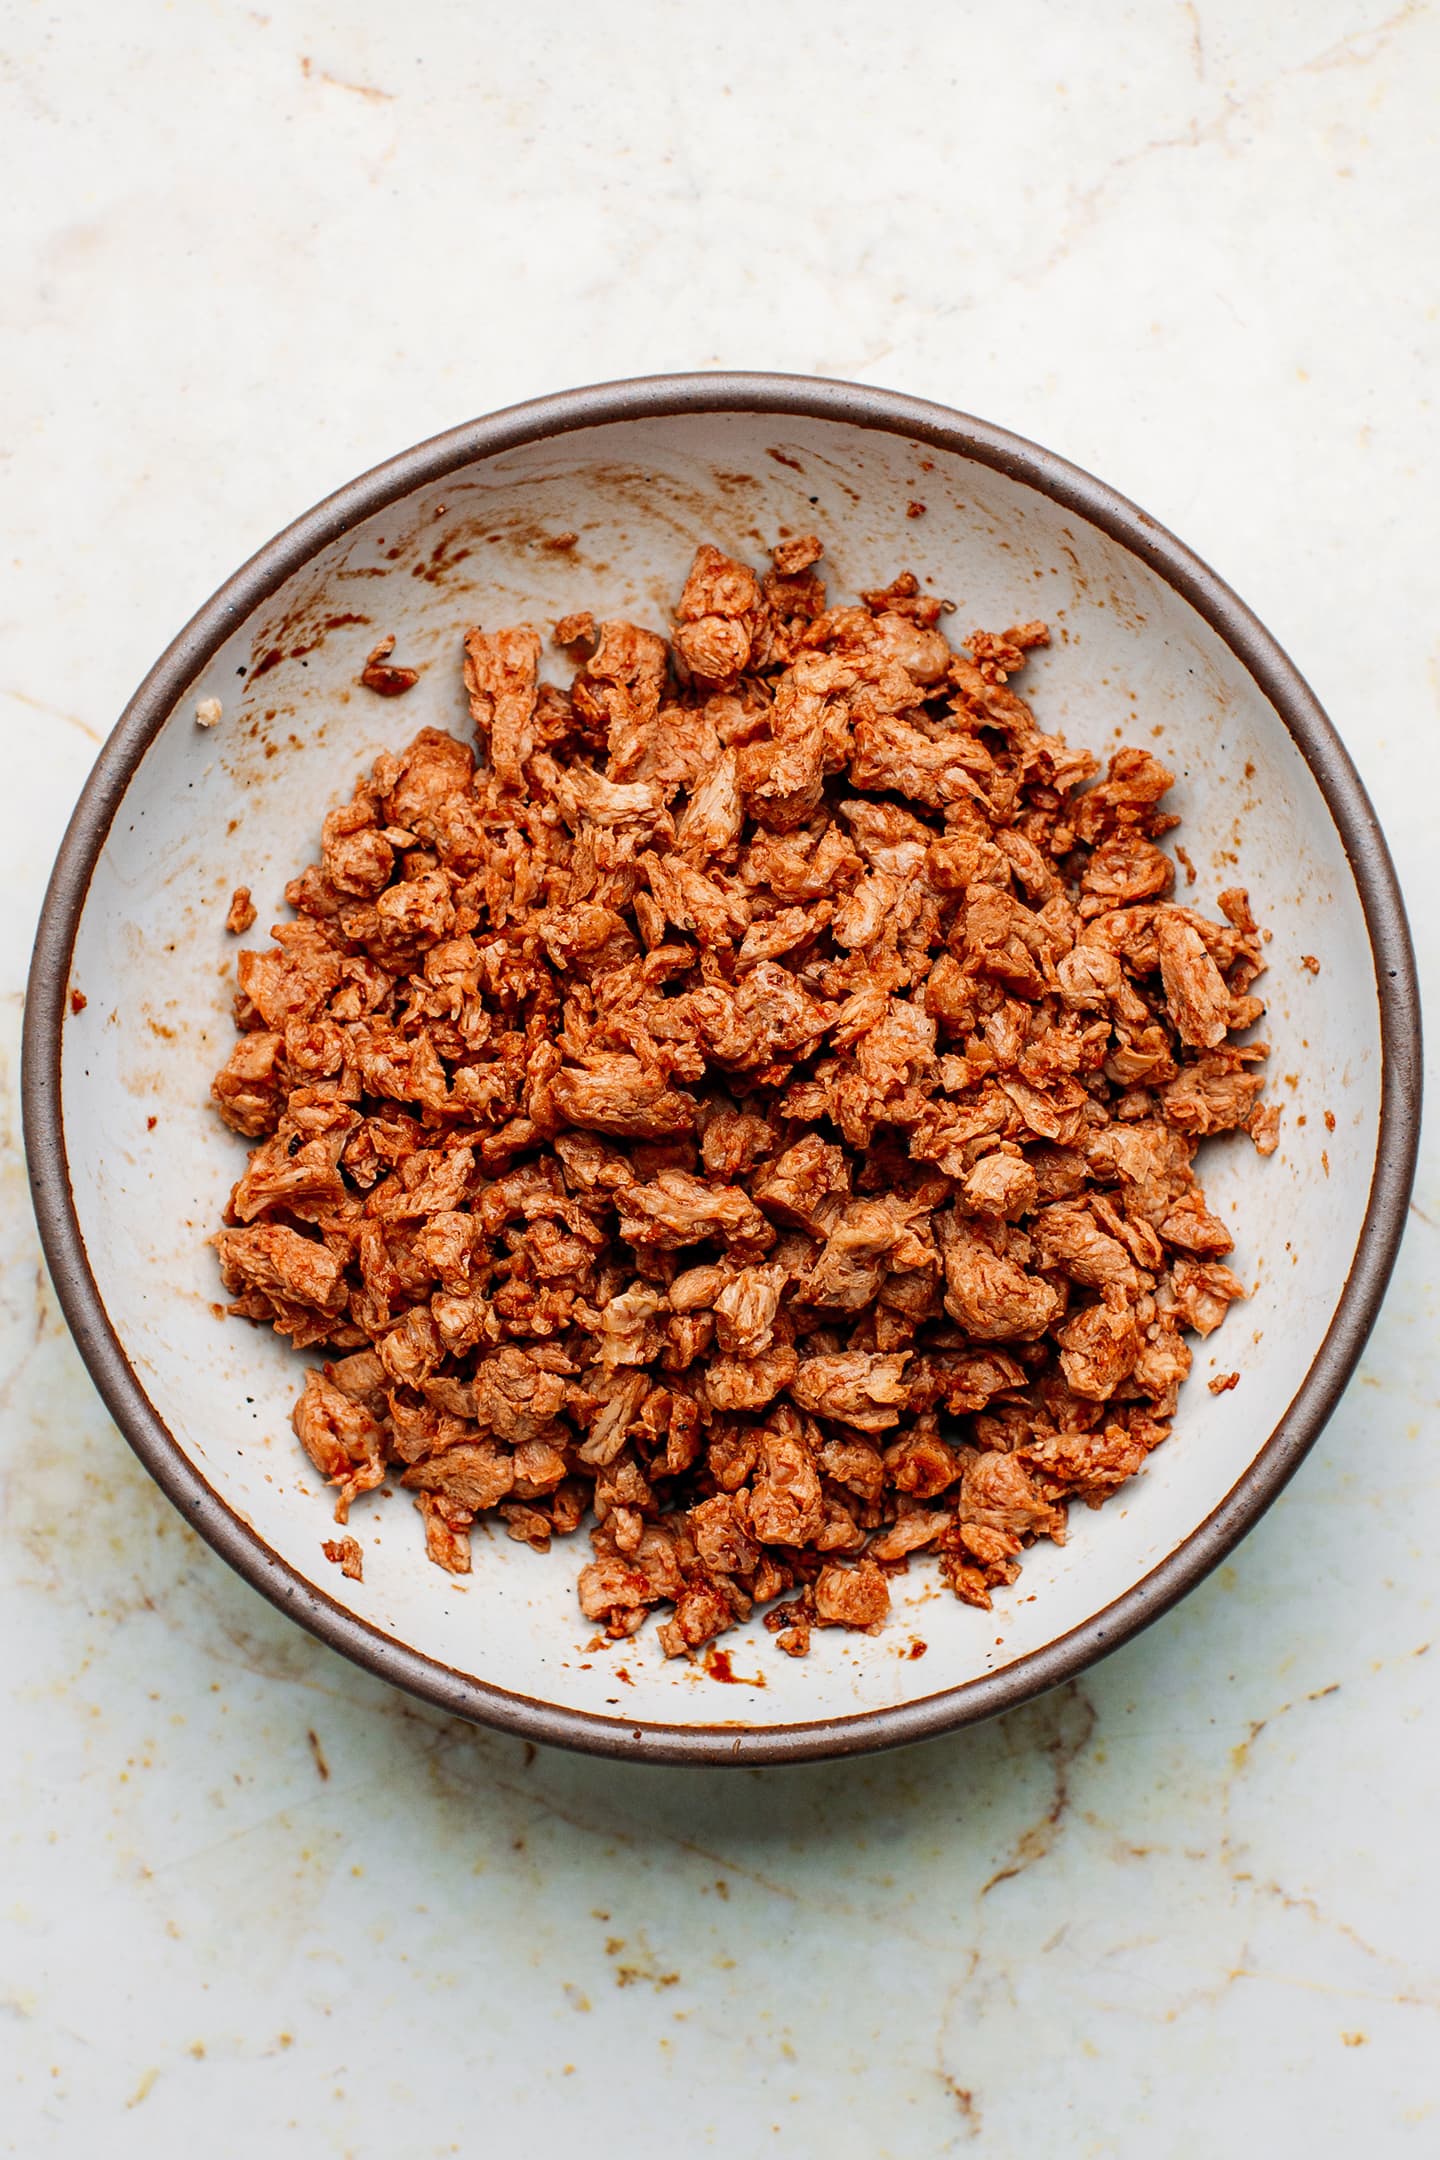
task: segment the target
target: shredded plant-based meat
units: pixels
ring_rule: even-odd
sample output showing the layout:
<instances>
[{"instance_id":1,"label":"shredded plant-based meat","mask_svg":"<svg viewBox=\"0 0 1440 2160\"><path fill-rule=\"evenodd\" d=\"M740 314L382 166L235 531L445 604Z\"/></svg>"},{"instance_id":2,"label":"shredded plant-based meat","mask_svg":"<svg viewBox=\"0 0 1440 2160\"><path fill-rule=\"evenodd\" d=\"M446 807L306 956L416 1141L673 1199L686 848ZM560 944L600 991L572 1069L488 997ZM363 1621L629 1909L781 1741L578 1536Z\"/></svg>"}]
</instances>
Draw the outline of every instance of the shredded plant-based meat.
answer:
<instances>
[{"instance_id":1,"label":"shredded plant-based meat","mask_svg":"<svg viewBox=\"0 0 1440 2160\"><path fill-rule=\"evenodd\" d=\"M213 1086L222 1117L255 1144L215 1241L232 1311L321 1351L293 1413L298 1440L347 1509L388 1480L412 1492L431 1560L467 1573L475 1518L492 1515L537 1552L591 1522L580 1608L618 1638L658 1609L666 1654L692 1653L761 1606L782 1651L803 1655L817 1626L880 1627L893 1574L930 1555L959 1599L986 1608L1037 1537L1064 1540L1069 1499L1100 1505L1167 1436L1192 1349L1244 1292L1191 1165L1203 1137L1243 1127L1269 1153L1278 1121L1259 1099L1260 935L1242 890L1221 893L1217 920L1175 902L1167 769L1146 749L1118 748L1107 764L1042 729L1009 683L1049 634L1035 621L951 645L913 575L831 607L813 535L783 539L765 573L700 546L670 636L577 611L554 630L574 672L568 689L540 680L541 640L531 628L467 631L462 646L474 744L427 727L323 819L321 856L285 889L294 917L238 958L237 1045Z\"/></svg>"}]
</instances>

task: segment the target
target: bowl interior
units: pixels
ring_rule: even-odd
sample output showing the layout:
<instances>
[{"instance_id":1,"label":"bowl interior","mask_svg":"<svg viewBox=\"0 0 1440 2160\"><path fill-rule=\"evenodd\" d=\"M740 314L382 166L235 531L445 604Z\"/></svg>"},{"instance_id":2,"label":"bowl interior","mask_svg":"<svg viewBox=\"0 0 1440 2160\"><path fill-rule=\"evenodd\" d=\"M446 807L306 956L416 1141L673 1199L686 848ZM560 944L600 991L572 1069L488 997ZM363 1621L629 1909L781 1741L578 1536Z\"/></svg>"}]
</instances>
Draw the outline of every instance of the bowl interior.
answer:
<instances>
[{"instance_id":1,"label":"bowl interior","mask_svg":"<svg viewBox=\"0 0 1440 2160\"><path fill-rule=\"evenodd\" d=\"M1303 1382L1334 1312L1357 1246L1376 1157L1381 1079L1379 1007L1367 927L1342 841L1310 769L1253 677L1192 605L1117 541L1021 479L905 435L843 421L737 412L620 420L509 449L452 472L327 543L227 638L154 737L116 810L84 903L70 981L88 1002L64 1024L61 1102L75 1205L99 1294L143 1390L199 1477L306 1585L455 1675L628 1726L802 1725L893 1708L990 1676L1093 1619L1178 1549L1244 1475ZM351 1526L364 1548L364 1583L350 1583L321 1555L331 1508L288 1426L302 1361L278 1338L217 1317L218 1277L207 1243L246 1151L208 1109L208 1081L232 1042L228 1008L235 943L222 926L231 889L248 884L261 913L252 941L283 914L283 882L317 852L320 820L382 746L399 746L426 724L468 731L458 663L464 626L553 621L577 606L662 626L699 538L757 560L779 532L815 529L826 538L832 594L842 598L908 567L956 603L951 636L1043 615L1056 634L1023 681L1043 725L1102 752L1119 739L1150 745L1179 775L1172 799L1198 882L1182 896L1211 913L1220 888L1243 882L1272 939L1265 978L1273 1096L1286 1108L1279 1154L1263 1162L1242 1136L1207 1143L1200 1165L1208 1196L1235 1233L1235 1265L1254 1293L1198 1352L1171 1440L1103 1511L1075 1510L1066 1547L1038 1546L989 1616L956 1604L923 1562L897 1584L892 1624L879 1638L822 1632L807 1661L780 1656L757 1622L732 1646L733 1684L660 1654L652 1628L621 1648L597 1649L574 1596L582 1537L543 1558L477 1527L472 1577L456 1581L425 1562L419 1521L403 1493L359 1503ZM392 631L398 660L423 670L415 690L392 702L356 685L366 653ZM197 727L195 703L220 699L220 724ZM1214 1398L1205 1379L1233 1369L1239 1387Z\"/></svg>"}]
</instances>

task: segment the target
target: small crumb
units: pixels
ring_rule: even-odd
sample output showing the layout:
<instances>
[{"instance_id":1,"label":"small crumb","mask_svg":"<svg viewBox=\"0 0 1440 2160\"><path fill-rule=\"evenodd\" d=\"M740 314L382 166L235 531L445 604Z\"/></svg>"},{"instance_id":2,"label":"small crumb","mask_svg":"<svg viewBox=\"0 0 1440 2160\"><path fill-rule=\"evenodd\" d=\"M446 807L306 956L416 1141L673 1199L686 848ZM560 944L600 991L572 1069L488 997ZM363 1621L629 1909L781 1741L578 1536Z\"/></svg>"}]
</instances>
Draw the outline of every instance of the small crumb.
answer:
<instances>
[{"instance_id":1,"label":"small crumb","mask_svg":"<svg viewBox=\"0 0 1440 2160\"><path fill-rule=\"evenodd\" d=\"M331 1773L316 1732L312 1729L307 1732L307 1737L317 1771L322 1781L328 1781ZM281 2035L281 2046L290 2044L287 2036Z\"/></svg>"},{"instance_id":2,"label":"small crumb","mask_svg":"<svg viewBox=\"0 0 1440 2160\"><path fill-rule=\"evenodd\" d=\"M1174 851L1177 859L1183 868L1187 885L1193 886L1197 880L1197 872L1194 863L1186 850L1177 844Z\"/></svg>"},{"instance_id":3,"label":"small crumb","mask_svg":"<svg viewBox=\"0 0 1440 2160\"><path fill-rule=\"evenodd\" d=\"M1341 2035L1342 2043L1347 2047L1353 2048L1367 2044L1368 2036L1362 2031L1342 2031Z\"/></svg>"},{"instance_id":4,"label":"small crumb","mask_svg":"<svg viewBox=\"0 0 1440 2160\"><path fill-rule=\"evenodd\" d=\"M257 912L248 887L242 886L236 888L231 897L225 922L225 929L232 934L243 935L253 926L257 918Z\"/></svg>"},{"instance_id":5,"label":"small crumb","mask_svg":"<svg viewBox=\"0 0 1440 2160\"><path fill-rule=\"evenodd\" d=\"M321 1549L327 1560L340 1566L342 1573L348 1578L358 1581L363 1580L363 1556L361 1547L354 1537L348 1535L339 1539L323 1541Z\"/></svg>"},{"instance_id":6,"label":"small crumb","mask_svg":"<svg viewBox=\"0 0 1440 2160\"><path fill-rule=\"evenodd\" d=\"M781 540L771 550L771 559L775 571L782 576L795 576L801 574L822 558L824 551L823 544L818 535L807 533Z\"/></svg>"},{"instance_id":7,"label":"small crumb","mask_svg":"<svg viewBox=\"0 0 1440 2160\"><path fill-rule=\"evenodd\" d=\"M396 637L392 634L382 638L370 652L359 678L361 685L382 696L395 697L411 690L419 679L418 670L386 664L396 644Z\"/></svg>"},{"instance_id":8,"label":"small crumb","mask_svg":"<svg viewBox=\"0 0 1440 2160\"><path fill-rule=\"evenodd\" d=\"M156 1115L152 1114L147 1116L146 1123L146 1127L147 1131L152 1131L157 1127L158 1119Z\"/></svg>"},{"instance_id":9,"label":"small crumb","mask_svg":"<svg viewBox=\"0 0 1440 2160\"><path fill-rule=\"evenodd\" d=\"M78 989L72 988L69 994L69 1004L72 1015L77 1015L87 1008L88 1001L84 993Z\"/></svg>"},{"instance_id":10,"label":"small crumb","mask_svg":"<svg viewBox=\"0 0 1440 2160\"><path fill-rule=\"evenodd\" d=\"M1030 650L1049 645L1051 641L1048 626L1037 620L1011 627L999 634L977 630L962 642L986 680L997 685L1004 685L1009 677L1023 668Z\"/></svg>"},{"instance_id":11,"label":"small crumb","mask_svg":"<svg viewBox=\"0 0 1440 2160\"><path fill-rule=\"evenodd\" d=\"M578 541L577 532L567 530L551 537L543 542L543 547L552 552L563 553L574 549Z\"/></svg>"},{"instance_id":12,"label":"small crumb","mask_svg":"<svg viewBox=\"0 0 1440 2160\"><path fill-rule=\"evenodd\" d=\"M909 1646L908 1657L913 1660L927 1655L928 1645L923 1639L913 1638Z\"/></svg>"},{"instance_id":13,"label":"small crumb","mask_svg":"<svg viewBox=\"0 0 1440 2160\"><path fill-rule=\"evenodd\" d=\"M197 2040L189 2045L188 2052L196 2061L205 2059L206 2051L204 2042Z\"/></svg>"},{"instance_id":14,"label":"small crumb","mask_svg":"<svg viewBox=\"0 0 1440 2160\"><path fill-rule=\"evenodd\" d=\"M908 519L918 519L926 514L927 507L924 502L916 500L910 500L907 505L906 515Z\"/></svg>"},{"instance_id":15,"label":"small crumb","mask_svg":"<svg viewBox=\"0 0 1440 2160\"><path fill-rule=\"evenodd\" d=\"M1322 1151L1321 1156L1321 1163L1323 1172L1327 1178L1330 1176L1330 1165L1327 1151Z\"/></svg>"},{"instance_id":16,"label":"small crumb","mask_svg":"<svg viewBox=\"0 0 1440 2160\"><path fill-rule=\"evenodd\" d=\"M1327 1131L1333 1133L1336 1129L1336 1119L1333 1112L1326 1110L1323 1114L1323 1120Z\"/></svg>"},{"instance_id":17,"label":"small crumb","mask_svg":"<svg viewBox=\"0 0 1440 2160\"><path fill-rule=\"evenodd\" d=\"M1245 1127L1257 1152L1263 1156L1273 1155L1278 1145L1282 1108L1279 1104L1257 1103L1246 1120Z\"/></svg>"},{"instance_id":18,"label":"small crumb","mask_svg":"<svg viewBox=\"0 0 1440 2160\"><path fill-rule=\"evenodd\" d=\"M1301 955L1300 963L1303 968L1313 975L1318 975L1320 971L1320 963L1317 956L1310 954Z\"/></svg>"},{"instance_id":19,"label":"small crumb","mask_svg":"<svg viewBox=\"0 0 1440 2160\"><path fill-rule=\"evenodd\" d=\"M212 695L198 700L195 710L196 724L205 729L213 727L221 720L223 712L221 701Z\"/></svg>"},{"instance_id":20,"label":"small crumb","mask_svg":"<svg viewBox=\"0 0 1440 2160\"><path fill-rule=\"evenodd\" d=\"M1217 1396L1234 1389L1239 1383L1240 1375L1237 1371L1216 1376L1207 1383L1210 1394Z\"/></svg>"},{"instance_id":21,"label":"small crumb","mask_svg":"<svg viewBox=\"0 0 1440 2160\"><path fill-rule=\"evenodd\" d=\"M553 642L561 648L583 647L593 651L597 642L597 630L593 614L587 610L580 610L566 615L554 625Z\"/></svg>"}]
</instances>

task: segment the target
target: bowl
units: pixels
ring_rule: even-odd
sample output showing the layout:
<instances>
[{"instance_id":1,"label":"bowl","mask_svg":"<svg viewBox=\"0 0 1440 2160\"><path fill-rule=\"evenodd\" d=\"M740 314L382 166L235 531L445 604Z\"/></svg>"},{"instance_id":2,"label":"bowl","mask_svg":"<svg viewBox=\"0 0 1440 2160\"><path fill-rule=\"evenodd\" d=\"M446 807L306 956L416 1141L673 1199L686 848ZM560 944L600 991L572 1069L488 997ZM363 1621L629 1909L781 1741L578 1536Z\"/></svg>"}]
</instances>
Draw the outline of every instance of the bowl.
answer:
<instances>
[{"instance_id":1,"label":"bowl","mask_svg":"<svg viewBox=\"0 0 1440 2160\"><path fill-rule=\"evenodd\" d=\"M1413 960L1393 868L1366 795L1333 728L1274 639L1214 574L1139 509L1047 451L954 411L861 386L764 375L710 374L619 383L548 397L453 430L360 477L273 539L204 606L146 677L100 756L66 834L43 910L30 983L23 1092L34 1201L57 1294L102 1396L142 1461L195 1529L264 1595L340 1652L445 1710L538 1740L653 1760L748 1763L836 1755L918 1739L1010 1707L1081 1670L1158 1616L1229 1552L1290 1478L1338 1399L1375 1317L1402 1230L1418 1134L1419 1034ZM357 1509L365 1578L350 1582L322 1554L332 1509L289 1429L300 1360L274 1334L219 1320L211 1233L246 1152L208 1107L208 1083L231 1043L225 902L237 884L253 888L263 928L282 913L283 882L316 851L320 818L376 755L430 724L469 732L458 655L463 625L553 621L576 606L664 625L698 539L757 559L780 528L821 532L836 595L883 583L904 564L957 602L956 633L1042 614L1063 634L1025 677L1043 724L1093 748L1143 739L1172 767L1198 904L1243 881L1267 929L1272 1091L1286 1107L1279 1153L1263 1161L1241 1137L1210 1144L1201 1171L1253 1296L1198 1353L1171 1439L1102 1511L1075 1510L1065 1546L1039 1545L989 1616L958 1604L922 1564L898 1582L890 1626L877 1636L824 1632L807 1660L787 1660L755 1622L706 1665L662 1658L652 1627L619 1648L597 1649L574 1592L583 1550L561 1544L546 1558L477 1527L473 1576L457 1580L425 1562L417 1517L401 1495ZM369 650L387 633L420 682L393 702L357 686ZM1218 1360L1241 1371L1239 1387L1216 1397L1203 1382ZM220 721L197 725L197 701L214 698Z\"/></svg>"}]
</instances>

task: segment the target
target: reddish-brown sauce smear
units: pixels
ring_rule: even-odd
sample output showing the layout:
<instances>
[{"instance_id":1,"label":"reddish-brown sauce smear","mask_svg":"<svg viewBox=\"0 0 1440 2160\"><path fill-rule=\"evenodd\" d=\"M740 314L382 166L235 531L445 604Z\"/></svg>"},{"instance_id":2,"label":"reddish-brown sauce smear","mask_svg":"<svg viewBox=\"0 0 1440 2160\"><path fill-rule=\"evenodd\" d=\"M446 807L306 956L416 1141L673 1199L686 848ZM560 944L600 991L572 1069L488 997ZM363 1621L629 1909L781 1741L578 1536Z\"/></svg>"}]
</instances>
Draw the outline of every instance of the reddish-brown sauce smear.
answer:
<instances>
[{"instance_id":1,"label":"reddish-brown sauce smear","mask_svg":"<svg viewBox=\"0 0 1440 2160\"><path fill-rule=\"evenodd\" d=\"M330 632L341 628L369 623L370 617L353 611L336 613L317 620L305 620L303 611L287 616L271 634L274 641L250 671L251 684L288 658L301 659L318 650ZM303 642L287 642L298 633Z\"/></svg>"},{"instance_id":2,"label":"reddish-brown sauce smear","mask_svg":"<svg viewBox=\"0 0 1440 2160\"><path fill-rule=\"evenodd\" d=\"M735 1672L730 1653L712 1643L706 1647L702 1660L702 1668L708 1677L721 1683L764 1687L767 1683L764 1674L743 1675Z\"/></svg>"},{"instance_id":3,"label":"reddish-brown sauce smear","mask_svg":"<svg viewBox=\"0 0 1440 2160\"><path fill-rule=\"evenodd\" d=\"M454 545L458 535L446 535L436 544L427 562L415 563L411 573L413 577L438 585L442 584L450 571L468 558L472 550Z\"/></svg>"},{"instance_id":4,"label":"reddish-brown sauce smear","mask_svg":"<svg viewBox=\"0 0 1440 2160\"><path fill-rule=\"evenodd\" d=\"M303 657L318 649L328 632L344 627L368 624L370 618L362 614L352 612L336 614L325 618L319 627L319 633L307 643L296 645L290 648L290 657L295 658Z\"/></svg>"}]
</instances>

